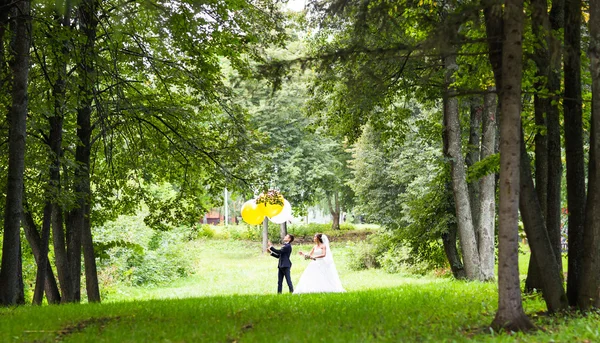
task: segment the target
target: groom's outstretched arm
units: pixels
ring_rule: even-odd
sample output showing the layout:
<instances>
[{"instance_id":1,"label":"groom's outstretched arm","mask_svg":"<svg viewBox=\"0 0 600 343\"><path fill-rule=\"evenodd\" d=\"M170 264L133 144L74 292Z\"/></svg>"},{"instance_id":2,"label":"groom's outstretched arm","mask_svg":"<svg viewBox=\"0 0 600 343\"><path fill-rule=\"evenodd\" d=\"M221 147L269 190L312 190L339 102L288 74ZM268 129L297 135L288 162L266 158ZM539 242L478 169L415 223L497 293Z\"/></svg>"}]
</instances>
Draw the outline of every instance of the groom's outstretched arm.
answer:
<instances>
[{"instance_id":1,"label":"groom's outstretched arm","mask_svg":"<svg viewBox=\"0 0 600 343\"><path fill-rule=\"evenodd\" d=\"M280 254L278 254L272 251L269 251L270 255L271 256L277 258L281 257L280 256Z\"/></svg>"}]
</instances>

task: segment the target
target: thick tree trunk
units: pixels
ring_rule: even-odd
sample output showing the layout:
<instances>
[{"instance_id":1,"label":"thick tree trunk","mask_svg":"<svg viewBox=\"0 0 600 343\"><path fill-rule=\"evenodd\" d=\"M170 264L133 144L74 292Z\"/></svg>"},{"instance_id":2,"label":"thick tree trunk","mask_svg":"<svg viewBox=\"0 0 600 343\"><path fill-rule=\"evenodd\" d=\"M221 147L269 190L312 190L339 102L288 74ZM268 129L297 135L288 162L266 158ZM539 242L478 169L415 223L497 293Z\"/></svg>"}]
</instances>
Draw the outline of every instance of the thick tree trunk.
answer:
<instances>
[{"instance_id":1,"label":"thick tree trunk","mask_svg":"<svg viewBox=\"0 0 600 343\"><path fill-rule=\"evenodd\" d=\"M491 326L497 330L526 331L534 327L523 311L520 286L518 264L518 217L520 173L520 120L521 98L522 56L523 0L505 0L504 27L505 36L502 48L502 81L501 98L502 108L500 120L500 178L499 201L499 250L498 285L499 297L498 310Z\"/></svg>"},{"instance_id":2,"label":"thick tree trunk","mask_svg":"<svg viewBox=\"0 0 600 343\"><path fill-rule=\"evenodd\" d=\"M481 273L483 281L493 280L495 276L495 208L496 204L495 199L495 174L491 173L481 178L480 183L479 221L477 226L479 253L481 264ZM484 110L482 118L482 126L483 128L481 150L481 158L484 159L492 155L496 152L496 131L497 127L496 120L497 98L490 88L489 93L484 96Z\"/></svg>"},{"instance_id":3,"label":"thick tree trunk","mask_svg":"<svg viewBox=\"0 0 600 343\"><path fill-rule=\"evenodd\" d=\"M481 147L480 149L482 130L482 115L483 107L481 97L474 97L470 99L470 116L469 139L467 153L465 161L467 169L472 167L476 163L480 161L481 155ZM472 216L472 221L475 227L478 222L479 224L480 208L480 186L478 180L474 180L468 183L469 196ZM478 239L479 231L475 229L477 241Z\"/></svg>"},{"instance_id":4,"label":"thick tree trunk","mask_svg":"<svg viewBox=\"0 0 600 343\"><path fill-rule=\"evenodd\" d=\"M13 51L14 55L14 60L11 64L13 78L12 89L12 103L8 118L9 126L8 149L8 173L4 219L3 246L0 273L0 305L13 305L18 304L20 296L23 292L20 271L20 223L23 207L22 207L25 154L26 123L28 104L28 97L27 90L29 70L29 51L31 34L30 17L30 1L23 0L15 3L16 9L16 15L13 19L14 35Z\"/></svg>"},{"instance_id":5,"label":"thick tree trunk","mask_svg":"<svg viewBox=\"0 0 600 343\"><path fill-rule=\"evenodd\" d=\"M42 253L41 249L42 243L42 239L39 235L33 218L29 212L24 212L22 220L24 230L26 238L32 250L34 257L39 268ZM46 258L46 276L44 282L44 287L48 303L53 304L60 304L61 298L56 279L48 258ZM23 204L27 204L26 200ZM47 221L45 217L43 221Z\"/></svg>"},{"instance_id":6,"label":"thick tree trunk","mask_svg":"<svg viewBox=\"0 0 600 343\"><path fill-rule=\"evenodd\" d=\"M584 242L584 253L582 275L577 305L581 309L586 310L592 307L600 308L600 211L597 210L600 206L600 131L600 85L600 0L590 0L590 17L589 21L590 33L590 43L589 52L592 81L592 105L590 151L588 170L588 195L585 221Z\"/></svg>"},{"instance_id":7,"label":"thick tree trunk","mask_svg":"<svg viewBox=\"0 0 600 343\"><path fill-rule=\"evenodd\" d=\"M456 56L449 56L445 58L446 76L446 83L447 87L444 97L444 152L450 162L450 166L453 191L455 202L458 231L467 279L472 280L481 280L479 253L471 214L471 208L467 183L465 165L461 147L461 134L460 121L458 109L458 101L455 95L455 91L449 86L452 82L454 72L457 68L456 60Z\"/></svg>"},{"instance_id":8,"label":"thick tree trunk","mask_svg":"<svg viewBox=\"0 0 600 343\"><path fill-rule=\"evenodd\" d=\"M563 285L562 272L559 265L556 261L555 252L553 248L547 231L544 225L544 220L538 199L534 187L530 169L530 163L523 138L522 131L521 134L520 203L521 216L534 259L539 268L541 285L543 290L543 295L550 313L568 309L568 304Z\"/></svg>"},{"instance_id":9,"label":"thick tree trunk","mask_svg":"<svg viewBox=\"0 0 600 343\"><path fill-rule=\"evenodd\" d=\"M568 249L569 253L568 264L567 294L570 303L575 304L577 302L583 255L583 236L585 216L585 179L583 141L581 89L581 63L580 59L581 49L581 0L565 0L565 47L564 70L565 79L564 118L565 146L567 171L566 175L567 187L568 215Z\"/></svg>"}]
</instances>

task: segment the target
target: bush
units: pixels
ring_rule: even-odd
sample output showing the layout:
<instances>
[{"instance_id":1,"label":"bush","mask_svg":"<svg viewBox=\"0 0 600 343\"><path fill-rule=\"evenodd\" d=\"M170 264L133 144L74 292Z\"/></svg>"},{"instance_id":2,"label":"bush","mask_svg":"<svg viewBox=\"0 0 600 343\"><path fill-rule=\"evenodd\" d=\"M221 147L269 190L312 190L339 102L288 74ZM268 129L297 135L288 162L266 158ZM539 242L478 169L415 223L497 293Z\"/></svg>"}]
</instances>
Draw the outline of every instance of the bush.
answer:
<instances>
[{"instance_id":1,"label":"bush","mask_svg":"<svg viewBox=\"0 0 600 343\"><path fill-rule=\"evenodd\" d=\"M156 231L144 225L139 217L120 217L118 221L108 223L102 227L95 228L95 237L99 238L95 245L100 248L99 280L103 287L110 289L116 284L121 283L132 286L147 285L155 285L168 282L187 275L191 274L192 268L186 243L192 235L200 233L205 234L210 233L210 226L204 227L200 226L196 232L187 227L174 228L169 231Z\"/></svg>"},{"instance_id":2,"label":"bush","mask_svg":"<svg viewBox=\"0 0 600 343\"><path fill-rule=\"evenodd\" d=\"M200 238L214 238L216 235L216 230L210 225L206 224L203 224L199 225L195 225L190 229L188 237L189 240L194 240Z\"/></svg>"},{"instance_id":3,"label":"bush","mask_svg":"<svg viewBox=\"0 0 600 343\"><path fill-rule=\"evenodd\" d=\"M429 261L420 259L418 254L414 254L410 248L397 242L391 234L384 232L374 234L365 242L361 242L351 245L351 254L349 260L349 267L354 270L361 270L373 268L380 268L389 273L406 273L423 275L435 268Z\"/></svg>"},{"instance_id":4,"label":"bush","mask_svg":"<svg viewBox=\"0 0 600 343\"><path fill-rule=\"evenodd\" d=\"M377 253L376 246L370 243L362 241L355 244L350 245L351 249L351 253L348 262L348 267L353 270L361 270L373 268L379 268L380 266L379 262L377 258Z\"/></svg>"}]
</instances>

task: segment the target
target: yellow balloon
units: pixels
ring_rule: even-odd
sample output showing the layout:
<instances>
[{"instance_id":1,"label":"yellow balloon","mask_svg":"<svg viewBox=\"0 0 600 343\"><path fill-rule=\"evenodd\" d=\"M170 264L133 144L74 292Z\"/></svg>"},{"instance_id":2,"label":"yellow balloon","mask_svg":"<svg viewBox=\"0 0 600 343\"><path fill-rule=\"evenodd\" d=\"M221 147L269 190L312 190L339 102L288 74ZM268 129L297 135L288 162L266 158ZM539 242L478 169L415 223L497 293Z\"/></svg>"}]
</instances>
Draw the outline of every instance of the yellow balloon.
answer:
<instances>
[{"instance_id":1,"label":"yellow balloon","mask_svg":"<svg viewBox=\"0 0 600 343\"><path fill-rule=\"evenodd\" d=\"M268 216L270 218L275 216L282 212L283 208L283 205L277 204L271 204L267 203L264 211L267 217ZM283 199L282 202L283 204Z\"/></svg>"},{"instance_id":2,"label":"yellow balloon","mask_svg":"<svg viewBox=\"0 0 600 343\"><path fill-rule=\"evenodd\" d=\"M243 220L247 223L251 225L258 225L262 223L264 219L265 215L263 210L263 206L259 206L254 199L253 199L244 203L241 209L241 215Z\"/></svg>"}]
</instances>

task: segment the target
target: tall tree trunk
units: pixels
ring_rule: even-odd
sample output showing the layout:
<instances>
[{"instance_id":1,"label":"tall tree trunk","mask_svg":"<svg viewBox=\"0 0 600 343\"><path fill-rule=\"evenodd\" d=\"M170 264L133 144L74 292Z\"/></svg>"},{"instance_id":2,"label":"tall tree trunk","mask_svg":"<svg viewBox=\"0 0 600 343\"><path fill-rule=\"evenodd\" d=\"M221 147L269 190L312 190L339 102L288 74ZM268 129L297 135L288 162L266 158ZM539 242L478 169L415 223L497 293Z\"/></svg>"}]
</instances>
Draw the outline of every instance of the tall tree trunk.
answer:
<instances>
[{"instance_id":1,"label":"tall tree trunk","mask_svg":"<svg viewBox=\"0 0 600 343\"><path fill-rule=\"evenodd\" d=\"M465 165L461 147L461 134L460 121L458 107L458 100L455 95L455 90L450 87L453 79L453 73L457 70L456 58L454 55L445 57L446 79L446 91L444 95L444 152L450 162L450 166L453 191L455 202L458 231L467 279L472 280L480 280L481 276L479 255L471 213L471 208L467 183Z\"/></svg>"},{"instance_id":2,"label":"tall tree trunk","mask_svg":"<svg viewBox=\"0 0 600 343\"><path fill-rule=\"evenodd\" d=\"M560 157L560 129L558 120L559 116L556 96L560 86L560 79L556 69L560 69L560 56L557 62L552 60L552 56L561 51L556 51L556 38L553 34L551 25L557 26L561 24L554 17L552 23L547 11L548 5L547 0L532 0L531 7L532 27L537 46L534 58L537 68L536 74L541 80L537 85L537 92L535 100L535 108L536 126L547 127L546 134L537 133L535 139L535 168L536 172L535 179L536 190L542 215L546 221L546 225L557 262L562 266L560 232L560 189L562 169L562 163ZM543 290L541 278L542 271L537 264L536 259L531 255L525 287L525 291ZM555 9L553 16L557 15Z\"/></svg>"},{"instance_id":3,"label":"tall tree trunk","mask_svg":"<svg viewBox=\"0 0 600 343\"><path fill-rule=\"evenodd\" d=\"M54 204L52 211L52 234L56 268L62 294L61 302L66 303L75 302L75 297L72 285L69 264L69 259L67 254L65 233L63 223L63 210L58 204Z\"/></svg>"},{"instance_id":4,"label":"tall tree trunk","mask_svg":"<svg viewBox=\"0 0 600 343\"><path fill-rule=\"evenodd\" d=\"M9 72L6 66L5 38L8 26L8 10L2 10L0 13L0 89L5 90L6 93L9 88L8 79ZM2 94L0 98L0 101L8 107L8 102L5 103L8 99L3 98L9 94ZM0 0L0 7L5 9L9 1L7 0Z\"/></svg>"},{"instance_id":5,"label":"tall tree trunk","mask_svg":"<svg viewBox=\"0 0 600 343\"><path fill-rule=\"evenodd\" d=\"M486 27L486 35L488 46L488 51L489 59L491 64L497 91L500 92L502 89L502 45L504 34L504 27L502 15L503 9L503 4L499 1L490 1L484 9L484 16ZM499 106L499 110L501 113L501 97L498 98Z\"/></svg>"},{"instance_id":6,"label":"tall tree trunk","mask_svg":"<svg viewBox=\"0 0 600 343\"><path fill-rule=\"evenodd\" d=\"M549 55L551 67L548 84L548 90L551 97L546 117L547 128L548 162L548 181L546 226L548 231L552 246L557 258L557 262L562 270L561 240L561 228L562 198L561 194L562 190L562 158L560 118L559 104L560 102L562 57L561 41L558 36L559 32L564 26L563 12L564 6L563 4L564 0L553 0L549 19L552 31L550 37Z\"/></svg>"},{"instance_id":7,"label":"tall tree trunk","mask_svg":"<svg viewBox=\"0 0 600 343\"><path fill-rule=\"evenodd\" d=\"M331 195L330 193L326 194L326 196L330 213L332 216L332 230L340 230L340 219L341 213L339 199L339 194L336 190L333 193L333 201L332 203Z\"/></svg>"},{"instance_id":8,"label":"tall tree trunk","mask_svg":"<svg viewBox=\"0 0 600 343\"><path fill-rule=\"evenodd\" d=\"M83 233L82 234L83 248L85 269L86 281L86 291L89 302L101 302L98 279L97 276L97 270L91 230L90 215L90 206L86 205Z\"/></svg>"},{"instance_id":9,"label":"tall tree trunk","mask_svg":"<svg viewBox=\"0 0 600 343\"><path fill-rule=\"evenodd\" d=\"M51 215L52 207L49 201L44 207L43 215L42 232L39 248L39 258L37 262L37 267L36 280L33 299L32 303L35 305L42 305L44 291L48 274L48 255L49 241L51 222Z\"/></svg>"},{"instance_id":10,"label":"tall tree trunk","mask_svg":"<svg viewBox=\"0 0 600 343\"><path fill-rule=\"evenodd\" d=\"M576 304L580 280L583 255L583 238L585 215L585 180L583 140L581 89L581 63L580 59L581 49L581 0L565 0L565 48L564 71L565 77L564 120L565 142L567 172L566 176L567 184L568 218L568 266L567 295L571 304Z\"/></svg>"},{"instance_id":11,"label":"tall tree trunk","mask_svg":"<svg viewBox=\"0 0 600 343\"><path fill-rule=\"evenodd\" d=\"M263 221L262 240L262 250L263 252L267 250L268 243L269 239L268 234L268 219L266 216Z\"/></svg>"},{"instance_id":12,"label":"tall tree trunk","mask_svg":"<svg viewBox=\"0 0 600 343\"><path fill-rule=\"evenodd\" d=\"M11 19L14 33L13 48L14 58L11 64L12 76L12 103L8 119L9 124L8 151L8 173L4 219L3 246L0 273L0 305L14 305L18 303L20 295L23 291L19 281L23 276L19 275L20 267L20 221L23 208L22 204L25 158L26 123L28 104L28 97L27 90L29 70L29 51L31 34L30 17L30 3L26 0L15 2L16 13L15 17Z\"/></svg>"},{"instance_id":13,"label":"tall tree trunk","mask_svg":"<svg viewBox=\"0 0 600 343\"><path fill-rule=\"evenodd\" d=\"M81 25L81 30L86 43L82 46L81 59L80 103L77 112L77 135L80 142L77 146L75 156L78 166L75 172L75 192L78 196L77 207L70 211L67 222L68 226L67 242L70 274L74 295L74 301L80 302L81 268L81 252L83 247L85 261L86 285L88 293L88 300L97 303L100 299L91 231L89 223L89 206L91 198L90 173L91 137L92 129L91 122L92 106L94 98L94 89L96 81L94 62L97 20L96 16L97 0L85 0L80 4L78 12Z\"/></svg>"},{"instance_id":14,"label":"tall tree trunk","mask_svg":"<svg viewBox=\"0 0 600 343\"><path fill-rule=\"evenodd\" d=\"M449 263L452 273L455 278L459 280L466 279L466 273L457 248L457 230L455 225L449 225L448 232L442 233L442 240L446 257Z\"/></svg>"},{"instance_id":15,"label":"tall tree trunk","mask_svg":"<svg viewBox=\"0 0 600 343\"><path fill-rule=\"evenodd\" d=\"M550 313L568 309L568 304L563 285L562 272L559 265L556 261L555 254L549 235L544 225L544 220L531 175L530 162L521 131L521 152L520 181L520 204L521 216L531 249L531 253L540 271L540 278L543 295Z\"/></svg>"},{"instance_id":16,"label":"tall tree trunk","mask_svg":"<svg viewBox=\"0 0 600 343\"><path fill-rule=\"evenodd\" d=\"M590 36L589 56L590 60L590 68L592 79L592 105L590 151L588 170L588 191L584 237L584 253L582 273L577 305L581 309L587 310L591 307L600 308L600 211L597 210L600 206L600 131L600 85L600 0L590 0L590 16L589 20Z\"/></svg>"},{"instance_id":17,"label":"tall tree trunk","mask_svg":"<svg viewBox=\"0 0 600 343\"><path fill-rule=\"evenodd\" d=\"M288 234L287 229L287 221L286 221L280 224L280 234L281 240Z\"/></svg>"},{"instance_id":18,"label":"tall tree trunk","mask_svg":"<svg viewBox=\"0 0 600 343\"><path fill-rule=\"evenodd\" d=\"M499 297L498 310L491 326L496 330L527 331L534 327L523 311L519 280L518 259L518 227L520 146L520 120L521 98L522 58L523 6L523 0L505 0L504 29L505 35L502 48L502 81L501 98L502 108L500 120L500 178L499 201L499 250L498 285Z\"/></svg>"},{"instance_id":19,"label":"tall tree trunk","mask_svg":"<svg viewBox=\"0 0 600 343\"><path fill-rule=\"evenodd\" d=\"M22 221L26 238L32 250L34 257L39 268L42 253L41 250L42 242L41 244L42 239L39 234L32 216L26 209L23 214ZM59 293L57 282L48 258L46 258L46 276L44 282L44 287L48 303L53 304L58 304L61 300L60 291ZM27 202L25 198L24 204L27 208ZM45 217L43 221L46 221Z\"/></svg>"},{"instance_id":20,"label":"tall tree trunk","mask_svg":"<svg viewBox=\"0 0 600 343\"><path fill-rule=\"evenodd\" d=\"M481 155L481 149L480 149L482 130L482 113L483 109L482 100L478 95L470 99L470 115L469 138L468 147L465 162L468 170L476 163L480 161ZM469 196L472 216L472 221L475 227L478 222L479 224L480 208L480 186L478 180L474 180L468 183ZM475 228L476 238L478 240L479 231Z\"/></svg>"},{"instance_id":21,"label":"tall tree trunk","mask_svg":"<svg viewBox=\"0 0 600 343\"><path fill-rule=\"evenodd\" d=\"M477 225L479 253L481 264L481 273L483 281L493 280L495 271L495 208L496 204L495 199L495 174L491 173L482 177L480 181L479 221ZM497 99L496 95L492 93L493 89L489 89L489 93L484 96L484 108L482 118L482 126L483 128L481 150L481 158L484 159L492 155L496 152L496 131L497 127L496 120Z\"/></svg>"}]
</instances>

